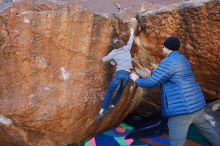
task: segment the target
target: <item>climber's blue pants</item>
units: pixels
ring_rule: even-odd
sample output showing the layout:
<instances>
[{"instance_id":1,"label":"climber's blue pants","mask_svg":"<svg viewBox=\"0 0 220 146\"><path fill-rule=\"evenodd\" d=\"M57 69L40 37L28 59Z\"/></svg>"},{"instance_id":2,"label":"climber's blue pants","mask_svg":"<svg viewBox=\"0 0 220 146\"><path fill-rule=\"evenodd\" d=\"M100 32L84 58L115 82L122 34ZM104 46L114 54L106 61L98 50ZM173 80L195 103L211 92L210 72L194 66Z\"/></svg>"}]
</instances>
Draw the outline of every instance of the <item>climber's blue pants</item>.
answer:
<instances>
[{"instance_id":1,"label":"climber's blue pants","mask_svg":"<svg viewBox=\"0 0 220 146\"><path fill-rule=\"evenodd\" d=\"M101 108L106 109L107 109L108 106L112 96L114 92L118 86L119 85L120 85L115 96L112 100L112 105L115 105L117 103L121 96L124 89L130 80L130 72L128 72L124 70L120 70L118 71L117 71L113 77L109 86L106 92L104 99L102 103Z\"/></svg>"}]
</instances>

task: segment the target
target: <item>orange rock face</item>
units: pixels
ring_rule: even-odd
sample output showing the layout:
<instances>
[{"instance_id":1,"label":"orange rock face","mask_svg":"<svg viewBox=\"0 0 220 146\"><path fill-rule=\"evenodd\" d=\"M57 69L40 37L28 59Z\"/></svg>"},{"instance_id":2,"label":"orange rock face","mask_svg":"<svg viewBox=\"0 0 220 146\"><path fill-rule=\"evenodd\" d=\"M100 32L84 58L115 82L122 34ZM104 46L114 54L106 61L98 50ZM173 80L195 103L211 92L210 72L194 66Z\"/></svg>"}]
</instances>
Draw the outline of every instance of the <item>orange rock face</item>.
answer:
<instances>
[{"instance_id":1,"label":"orange rock face","mask_svg":"<svg viewBox=\"0 0 220 146\"><path fill-rule=\"evenodd\" d=\"M128 35L128 23L116 20L122 18L132 18L135 11L140 12L140 9L132 9L132 13L125 13L113 5L114 11L118 11L117 16L100 13L97 14L94 8L90 11L79 6L66 2L55 3L47 2L26 2L17 2L0 14L0 144L4 146L12 145L43 146L53 146L72 143L76 142L100 132L114 125L122 120L133 108L137 106L141 99L141 89L138 88L136 92L132 91L133 84L132 82L128 85L115 109L102 120L98 122L95 118L108 85L113 73L113 68L101 62L101 58L109 52L111 48L113 38L120 36L127 41ZM219 2L215 1L195 5L187 4L183 6L174 5L161 10L158 5L161 1L158 0L158 4L150 2L140 8L149 8L149 5L159 9L154 11L145 11L140 14L140 23L141 29L139 34L135 38L135 46L132 52L138 63L145 67L150 67L150 64L157 64L163 58L161 48L164 39L171 34L179 36L182 41L182 46L181 51L190 59L197 79L205 92L208 98L219 98L219 46ZM145 90L145 94L150 96L158 94L154 90L152 94ZM124 10L124 5L122 5L125 0L120 5ZM78 5L80 1L74 1ZM136 6L141 6L137 4L131 3ZM179 2L174 0L171 2ZM110 9L107 13L111 13Z\"/></svg>"},{"instance_id":2,"label":"orange rock face","mask_svg":"<svg viewBox=\"0 0 220 146\"><path fill-rule=\"evenodd\" d=\"M101 131L121 121L127 114L139 101L140 97L131 102L131 98L127 98L129 86L126 90L121 100L117 107L117 110L110 114L102 121L95 121L95 118L108 85L111 77L111 67L101 62L101 58L108 53L111 47L113 32L114 31L111 19L96 15L88 11L80 9L73 5L65 5L50 3L33 3L23 2L16 4L5 12L0 18L0 90L0 115L5 116L0 119L0 139L2 143L39 146L46 145L57 145L76 142ZM8 119L10 124L4 124ZM16 124L10 123L11 119Z\"/></svg>"},{"instance_id":3,"label":"orange rock face","mask_svg":"<svg viewBox=\"0 0 220 146\"><path fill-rule=\"evenodd\" d=\"M196 2L196 1L192 3L177 4L164 7L145 12L140 15L140 23L142 27L142 31L139 36L139 38L136 38L140 48L135 55L139 63L146 67L150 67L154 64L158 64L160 60L164 58L162 51L163 43L166 38L171 35L175 35L179 37L182 43L180 51L189 59L193 70L195 74L195 77L201 86L205 94L207 99L220 99L220 89L218 88L220 85L220 77L219 79L220 71L219 69L220 65L220 47L219 33L220 31L220 15L219 11L220 5L219 1L205 2ZM147 95L151 96L150 91L148 91Z\"/></svg>"}]
</instances>

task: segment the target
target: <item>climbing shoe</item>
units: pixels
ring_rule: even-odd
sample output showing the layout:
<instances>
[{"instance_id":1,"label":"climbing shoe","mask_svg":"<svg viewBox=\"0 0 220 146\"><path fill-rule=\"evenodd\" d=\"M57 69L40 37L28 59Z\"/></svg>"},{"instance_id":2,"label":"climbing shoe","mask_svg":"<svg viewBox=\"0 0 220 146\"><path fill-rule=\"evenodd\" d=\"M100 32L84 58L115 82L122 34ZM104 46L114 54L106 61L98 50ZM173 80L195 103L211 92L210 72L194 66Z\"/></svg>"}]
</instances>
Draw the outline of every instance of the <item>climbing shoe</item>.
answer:
<instances>
[{"instance_id":1,"label":"climbing shoe","mask_svg":"<svg viewBox=\"0 0 220 146\"><path fill-rule=\"evenodd\" d=\"M114 105L110 105L106 110L106 113L108 113L112 111L112 110L115 106Z\"/></svg>"},{"instance_id":2,"label":"climbing shoe","mask_svg":"<svg viewBox=\"0 0 220 146\"><path fill-rule=\"evenodd\" d=\"M104 116L105 115L104 112L100 112L102 113L98 113L96 117L98 119L102 119Z\"/></svg>"}]
</instances>

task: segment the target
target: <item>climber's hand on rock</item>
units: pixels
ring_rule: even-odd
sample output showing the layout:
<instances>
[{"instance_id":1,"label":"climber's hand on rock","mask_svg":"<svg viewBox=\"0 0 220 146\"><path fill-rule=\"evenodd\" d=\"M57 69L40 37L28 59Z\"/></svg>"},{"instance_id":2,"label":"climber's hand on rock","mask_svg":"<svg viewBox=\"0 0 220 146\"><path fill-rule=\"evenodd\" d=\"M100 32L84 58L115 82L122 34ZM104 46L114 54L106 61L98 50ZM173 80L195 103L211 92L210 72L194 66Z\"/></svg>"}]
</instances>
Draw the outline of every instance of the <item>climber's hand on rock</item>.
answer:
<instances>
[{"instance_id":1,"label":"climber's hand on rock","mask_svg":"<svg viewBox=\"0 0 220 146\"><path fill-rule=\"evenodd\" d=\"M130 30L130 34L133 35L134 33L134 29L132 27Z\"/></svg>"},{"instance_id":2,"label":"climber's hand on rock","mask_svg":"<svg viewBox=\"0 0 220 146\"><path fill-rule=\"evenodd\" d=\"M136 73L131 73L130 75L130 79L131 79L135 82L139 77Z\"/></svg>"}]
</instances>

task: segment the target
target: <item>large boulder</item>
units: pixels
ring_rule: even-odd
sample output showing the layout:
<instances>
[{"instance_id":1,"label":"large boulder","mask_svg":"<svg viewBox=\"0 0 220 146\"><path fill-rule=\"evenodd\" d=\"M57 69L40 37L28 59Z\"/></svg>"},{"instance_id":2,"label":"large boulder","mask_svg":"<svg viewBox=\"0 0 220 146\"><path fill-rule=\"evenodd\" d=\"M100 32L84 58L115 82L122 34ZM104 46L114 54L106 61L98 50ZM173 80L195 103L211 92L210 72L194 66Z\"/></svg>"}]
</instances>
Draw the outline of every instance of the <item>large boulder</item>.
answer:
<instances>
[{"instance_id":1,"label":"large boulder","mask_svg":"<svg viewBox=\"0 0 220 146\"><path fill-rule=\"evenodd\" d=\"M141 100L140 96L136 98L131 98L128 91L132 83L128 86L115 110L112 114L107 115L103 120L95 120L96 115L100 107L101 101L107 88L112 75L112 69L108 66L101 62L101 58L109 52L115 31L112 20L101 15L97 15L87 10L82 9L72 4L66 4L27 2L18 2L8 9L4 11L0 17L0 116L0 143L7 145L11 144L22 145L31 145L35 146L64 144L76 142L99 132L114 125L122 120L137 104Z\"/></svg>"},{"instance_id":2,"label":"large boulder","mask_svg":"<svg viewBox=\"0 0 220 146\"><path fill-rule=\"evenodd\" d=\"M220 2L215 0L208 1L206 0L198 1L192 1L179 3L161 7L157 9L149 10L145 12L140 13L138 18L140 25L140 33L138 37L136 37L136 41L139 47L135 55L136 62L145 67L153 68L153 66L157 64L164 58L162 50L164 40L171 35L175 35L179 37L181 41L181 47L180 51L188 58L192 66L193 71L196 79L200 85L204 93L207 100L212 100L220 98L220 77L219 79L220 72L219 68L220 64L220 52L219 48L220 44L219 36L220 28ZM155 102L155 95L157 95L157 99L159 99L159 89L156 93L156 89L154 90L145 90L145 98L151 101L154 100Z\"/></svg>"},{"instance_id":3,"label":"large boulder","mask_svg":"<svg viewBox=\"0 0 220 146\"><path fill-rule=\"evenodd\" d=\"M19 0L14 3L10 0L2 0L0 7L0 126L0 145L5 145L52 146L77 142L107 129L123 120L126 115L138 105L142 97L151 98L151 102L159 103L159 95L157 89L149 91L145 89L143 96L140 88L136 89L132 81L128 85L115 109L102 120L94 120L106 90L111 79L114 69L108 65L101 62L101 57L107 54L111 49L113 39L119 37L127 41L129 24L132 17L139 13L138 20L140 27L135 37L135 43L131 53L135 59L135 65L139 64L144 67L151 67L156 64L164 57L161 50L163 41L170 34L179 36L182 42L181 52L187 56L192 64L193 70L197 79L206 95L207 99L214 98L219 98L219 69L219 20L219 1L212 0L190 1L167 6L175 2L181 2L181 0L163 1L140 3L144 1L122 0L118 4L111 0L107 0L103 3L97 0L89 0L85 1L75 0L70 2L66 0L60 1L49 0L45 1L41 0L33 1Z\"/></svg>"}]
</instances>

